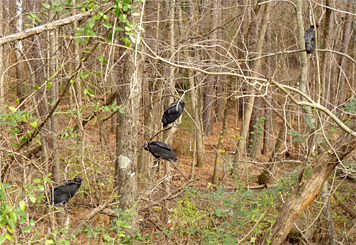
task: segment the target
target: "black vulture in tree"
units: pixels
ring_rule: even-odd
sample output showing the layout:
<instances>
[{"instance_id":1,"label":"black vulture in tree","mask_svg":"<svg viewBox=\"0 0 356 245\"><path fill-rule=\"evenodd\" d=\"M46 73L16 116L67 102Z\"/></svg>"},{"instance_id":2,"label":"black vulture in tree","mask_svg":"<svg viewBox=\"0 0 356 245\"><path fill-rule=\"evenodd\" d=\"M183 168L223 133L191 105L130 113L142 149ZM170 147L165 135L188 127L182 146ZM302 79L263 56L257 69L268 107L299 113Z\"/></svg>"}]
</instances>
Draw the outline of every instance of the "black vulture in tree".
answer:
<instances>
[{"instance_id":1,"label":"black vulture in tree","mask_svg":"<svg viewBox=\"0 0 356 245\"><path fill-rule=\"evenodd\" d=\"M316 29L313 24L308 30L307 29L304 35L305 45L307 54L312 54L315 49L315 35Z\"/></svg>"},{"instance_id":2,"label":"black vulture in tree","mask_svg":"<svg viewBox=\"0 0 356 245\"><path fill-rule=\"evenodd\" d=\"M187 181L188 179L173 162L176 162L177 160L177 155L169 145L163 142L157 141L153 141L151 142L146 142L144 145L144 149L150 152L156 159L157 160L161 159L169 161L182 175Z\"/></svg>"},{"instance_id":3,"label":"black vulture in tree","mask_svg":"<svg viewBox=\"0 0 356 245\"><path fill-rule=\"evenodd\" d=\"M182 115L183 111L184 111L185 101L181 100L177 103L178 102L173 103L166 109L162 118L163 127L167 127L168 125L172 123L178 118Z\"/></svg>"},{"instance_id":4,"label":"black vulture in tree","mask_svg":"<svg viewBox=\"0 0 356 245\"><path fill-rule=\"evenodd\" d=\"M144 148L144 149L148 151L157 159L163 159L168 161L171 162L171 161L176 162L177 160L177 155L169 145L163 142L157 141L151 141L153 142L149 142L145 143Z\"/></svg>"},{"instance_id":5,"label":"black vulture in tree","mask_svg":"<svg viewBox=\"0 0 356 245\"><path fill-rule=\"evenodd\" d=\"M80 176L76 176L73 180L69 180L62 183L53 187L48 193L48 201L47 203L51 205L57 206L63 203L64 204L68 202L70 198L72 198L80 187L83 180L84 179Z\"/></svg>"}]
</instances>

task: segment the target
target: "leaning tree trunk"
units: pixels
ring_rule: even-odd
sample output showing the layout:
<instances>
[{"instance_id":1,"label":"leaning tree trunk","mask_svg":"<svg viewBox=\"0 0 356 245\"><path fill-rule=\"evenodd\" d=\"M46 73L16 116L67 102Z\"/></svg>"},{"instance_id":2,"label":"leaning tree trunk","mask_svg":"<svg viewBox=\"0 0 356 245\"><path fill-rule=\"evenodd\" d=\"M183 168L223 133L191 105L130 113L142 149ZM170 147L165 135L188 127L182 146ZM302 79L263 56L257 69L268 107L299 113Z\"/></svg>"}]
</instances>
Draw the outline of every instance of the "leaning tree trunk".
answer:
<instances>
[{"instance_id":1,"label":"leaning tree trunk","mask_svg":"<svg viewBox=\"0 0 356 245\"><path fill-rule=\"evenodd\" d=\"M356 146L356 138L350 134L346 133L342 133L335 144L332 149L321 154L311 172L304 181L303 181L296 187L294 191L285 202L280 209L281 210L278 217L271 230L272 235L271 240L274 245L282 244L292 228L296 220L305 209L317 196L323 187L324 183L335 168L337 164L352 152ZM269 244L265 239L264 244ZM355 125L351 130L355 130Z\"/></svg>"}]
</instances>

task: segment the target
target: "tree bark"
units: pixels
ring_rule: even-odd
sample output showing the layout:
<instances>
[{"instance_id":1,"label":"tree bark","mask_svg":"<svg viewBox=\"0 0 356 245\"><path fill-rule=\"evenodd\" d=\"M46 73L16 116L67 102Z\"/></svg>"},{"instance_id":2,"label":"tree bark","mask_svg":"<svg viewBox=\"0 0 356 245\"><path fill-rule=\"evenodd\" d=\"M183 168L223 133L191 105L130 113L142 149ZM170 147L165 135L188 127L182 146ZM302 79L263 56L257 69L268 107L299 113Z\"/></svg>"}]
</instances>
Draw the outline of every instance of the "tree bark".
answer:
<instances>
[{"instance_id":1,"label":"tree bark","mask_svg":"<svg viewBox=\"0 0 356 245\"><path fill-rule=\"evenodd\" d=\"M126 54L124 69L124 82L121 93L123 105L125 109L125 112L119 115L120 124L119 125L117 135L117 157L115 173L116 183L118 185L119 195L119 207L125 210L135 211L134 203L136 202L137 198L137 150L138 128L141 112L141 98L144 57L137 52L141 48L136 40L135 51L131 50ZM137 230L138 227L138 217L136 212L131 213L130 225ZM132 16L132 22L142 26L141 20L137 17ZM144 11L144 3L138 5L137 11L142 12Z\"/></svg>"},{"instance_id":2,"label":"tree bark","mask_svg":"<svg viewBox=\"0 0 356 245\"><path fill-rule=\"evenodd\" d=\"M18 82L16 88L16 95L18 99L20 104L22 104L20 108L24 111L25 107L22 103L24 101L25 97L24 90L25 90L24 86L26 85L22 82L22 78L23 80L25 76L23 57L22 58L23 50L23 44L21 40L19 40L16 44L16 55L17 63L18 63L16 67L17 79ZM17 17L16 24L16 28L18 33L21 33L23 30L23 15L22 0L16 0L16 4L17 10L16 8L18 19Z\"/></svg>"}]
</instances>

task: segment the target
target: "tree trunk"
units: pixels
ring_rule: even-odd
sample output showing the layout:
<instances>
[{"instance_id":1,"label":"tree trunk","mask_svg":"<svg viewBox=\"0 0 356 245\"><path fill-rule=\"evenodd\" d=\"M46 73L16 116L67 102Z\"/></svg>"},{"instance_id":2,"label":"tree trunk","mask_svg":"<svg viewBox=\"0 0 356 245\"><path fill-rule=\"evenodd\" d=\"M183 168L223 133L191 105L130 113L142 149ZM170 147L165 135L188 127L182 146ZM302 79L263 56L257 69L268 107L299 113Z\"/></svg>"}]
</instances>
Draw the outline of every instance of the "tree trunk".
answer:
<instances>
[{"instance_id":1,"label":"tree trunk","mask_svg":"<svg viewBox=\"0 0 356 245\"><path fill-rule=\"evenodd\" d=\"M265 97L265 101L263 101L263 105L265 118L264 131L263 143L262 154L268 156L270 148L269 149L270 141L270 135L273 135L273 124L272 122L276 121L271 117L273 116L272 112L272 108L268 106L271 105L272 99L272 94L269 94L270 90L269 88L267 94ZM266 31L266 42L267 52L272 52L271 41L271 24L269 24ZM271 58L267 58L265 72L269 78L273 75L271 71L272 65L272 60Z\"/></svg>"},{"instance_id":2,"label":"tree trunk","mask_svg":"<svg viewBox=\"0 0 356 245\"><path fill-rule=\"evenodd\" d=\"M211 34L211 40L215 40L213 41L217 44L215 45L222 45L223 47L223 42L220 41L223 40L222 33L223 33L221 28L219 28L221 24L222 20L222 0L213 0L212 3L212 24L211 29L215 31ZM223 120L224 114L225 101L223 93L226 79L224 76L216 76L216 86L215 84L216 90L216 103L215 109L216 119L219 123ZM215 51L213 55L215 62L220 62L220 56L216 54L218 54L220 49L219 47L214 47ZM217 71L219 71L218 68Z\"/></svg>"},{"instance_id":3,"label":"tree trunk","mask_svg":"<svg viewBox=\"0 0 356 245\"><path fill-rule=\"evenodd\" d=\"M212 180L212 184L218 185L217 184L219 183L220 167L221 165L222 167L221 158L221 154L224 153L223 146L224 138L226 131L227 127L228 111L230 103L230 101L228 100L225 107L223 120L222 125L221 133L219 134L219 138L216 155L215 154L214 171Z\"/></svg>"},{"instance_id":4,"label":"tree trunk","mask_svg":"<svg viewBox=\"0 0 356 245\"><path fill-rule=\"evenodd\" d=\"M238 151L236 154L237 160L240 160L245 152L246 148L247 138L248 140L249 127L254 106L255 96L254 86L249 85L249 95L246 106L244 111L244 115L242 127L239 141L238 146ZM266 32L267 28L270 18L270 13L271 3L269 2L265 4L265 8L264 15L262 20L261 27L259 32L259 36L256 47L256 54L261 55ZM257 75L260 70L261 64L261 60L257 58L257 60L253 62L252 71ZM255 76L258 77L258 75Z\"/></svg>"},{"instance_id":5,"label":"tree trunk","mask_svg":"<svg viewBox=\"0 0 356 245\"><path fill-rule=\"evenodd\" d=\"M117 135L117 157L115 173L116 183L118 184L119 196L119 209L135 211L134 205L137 200L137 150L138 128L141 112L141 102L142 82L144 57L137 52L141 48L136 41L135 51L129 51L126 55L124 69L124 82L121 95L125 112L119 115L120 124L119 125ZM131 213L130 225L137 230L138 227L138 217L136 212ZM141 25L140 18L132 16L132 22ZM137 11L143 12L144 7L144 3L139 5Z\"/></svg>"},{"instance_id":6,"label":"tree trunk","mask_svg":"<svg viewBox=\"0 0 356 245\"><path fill-rule=\"evenodd\" d=\"M208 75L205 80L203 87L203 124L204 132L206 136L210 136L213 132L214 102L215 89L214 89L217 79L216 75ZM211 21L207 23L209 25L206 29L212 30L216 29L217 25L217 20L213 18L218 18L218 9L214 9L218 4L218 0L212 0L212 6L213 10L211 10ZM217 40L217 34L216 30L211 33L210 37L213 41ZM217 59L216 51L215 53L213 49L211 54L209 54L209 58ZM209 70L213 72L217 69L209 67ZM205 52L200 55L205 56Z\"/></svg>"},{"instance_id":7,"label":"tree trunk","mask_svg":"<svg viewBox=\"0 0 356 245\"><path fill-rule=\"evenodd\" d=\"M214 76L210 75L208 76L207 76L202 91L203 89L203 115L202 113L203 121L203 126L204 132L206 136L210 136L212 134L213 130L213 112L214 84Z\"/></svg>"},{"instance_id":8,"label":"tree trunk","mask_svg":"<svg viewBox=\"0 0 356 245\"><path fill-rule=\"evenodd\" d=\"M1 105L5 105L6 97L5 98L6 90L6 85L5 83L3 71L5 70L4 53L4 45L1 45L0 48L0 75L1 73L0 80L0 103ZM0 25L0 36L4 36L4 27L5 23L1 22ZM0 18L1 20L4 19L4 14L5 8L3 5L2 8L0 10ZM3 4L4 6L4 2L3 0Z\"/></svg>"},{"instance_id":9,"label":"tree trunk","mask_svg":"<svg viewBox=\"0 0 356 245\"><path fill-rule=\"evenodd\" d=\"M196 159L197 167L204 167L205 163L205 154L204 139L201 113L199 101L201 91L199 86L195 83L194 73L191 69L187 69L189 85L190 93L191 111L193 112L194 128L193 154ZM189 17L191 21L195 21L195 6L196 6L193 2L193 0L189 0ZM193 52L193 50L184 49L185 60L190 60L191 58L190 52ZM180 19L180 32L184 34L184 28L188 25L183 22L183 16ZM194 167L195 161L193 158L192 163L191 171L192 171L190 178L194 178ZM180 6L182 6L182 1L180 1Z\"/></svg>"},{"instance_id":10,"label":"tree trunk","mask_svg":"<svg viewBox=\"0 0 356 245\"><path fill-rule=\"evenodd\" d=\"M73 96L75 102L75 106L77 113L77 117L76 124L78 128L77 145L77 155L78 157L77 164L84 167L84 130L82 122L83 121L82 108L82 94L81 79L79 75L78 74L75 78L74 86L72 86ZM73 52L74 56L74 63L75 63L77 67L80 63L79 44L78 42L74 42L74 48ZM73 30L77 30L78 26L78 22L74 22L73 25ZM78 0L73 0L73 5L76 5L77 1ZM76 12L78 11L74 10L76 14Z\"/></svg>"},{"instance_id":11,"label":"tree trunk","mask_svg":"<svg viewBox=\"0 0 356 245\"><path fill-rule=\"evenodd\" d=\"M166 0L166 5L169 11L169 29L168 36L170 43L170 57L174 57L175 47L175 18L176 0ZM171 166L169 161L165 161L165 174L164 187L167 194L171 194ZM168 90L171 90L170 95L175 95L175 70L174 66L169 66L168 83ZM177 129L174 123L173 126L169 131L165 140L168 145L172 145L173 141L173 136ZM169 209L167 200L165 200L163 204L165 208L163 210L163 219L167 222L169 218L169 214L168 211ZM170 96L167 102L166 107L167 107L173 102L173 98L174 97Z\"/></svg>"},{"instance_id":12,"label":"tree trunk","mask_svg":"<svg viewBox=\"0 0 356 245\"><path fill-rule=\"evenodd\" d=\"M58 45L57 41L58 39L57 34L57 30L50 30L48 34L49 38L49 46L48 55L50 63L47 76L48 78L52 77L51 81L51 86L49 90L49 96L48 100L50 104L58 100L58 83L55 75L57 71L58 66L58 62L56 52ZM59 161L58 144L57 140L58 128L58 120L56 116L52 116L50 122L51 133L48 140L49 141L49 145L52 150L53 167L52 171L54 180L57 184L61 182L61 174ZM64 226L65 216L63 210L56 213L59 226ZM54 20L55 14L51 8L48 13L49 20Z\"/></svg>"},{"instance_id":13,"label":"tree trunk","mask_svg":"<svg viewBox=\"0 0 356 245\"><path fill-rule=\"evenodd\" d=\"M17 79L18 83L16 87L16 95L19 100L20 105L24 100L25 98L24 89L25 83L22 83L22 79L26 78L25 77L24 72L24 64L22 54L23 56L23 44L21 40L16 41L16 55L17 61L18 63L16 67ZM16 28L19 33L23 31L23 17L22 0L16 0L17 14L18 17L16 23ZM22 104L20 108L24 111L24 105Z\"/></svg>"},{"instance_id":14,"label":"tree trunk","mask_svg":"<svg viewBox=\"0 0 356 245\"><path fill-rule=\"evenodd\" d=\"M322 233L326 235L320 240L319 241L324 244L332 245L334 244L335 230L335 229L332 216L330 200L329 184L326 180L321 191L321 197L323 204L323 216L321 228L323 231Z\"/></svg>"},{"instance_id":15,"label":"tree trunk","mask_svg":"<svg viewBox=\"0 0 356 245\"><path fill-rule=\"evenodd\" d=\"M339 69L338 90L338 94L336 97L338 98L337 105L341 105L345 102L347 89L345 89L345 78L348 74L347 65L347 60L344 56L340 56L340 60L339 63L340 67ZM347 54L350 40L351 40L351 35L353 19L353 15L347 13L346 17L343 30L343 38L341 52ZM353 10L352 0L349 0L348 3L347 9Z\"/></svg>"},{"instance_id":16,"label":"tree trunk","mask_svg":"<svg viewBox=\"0 0 356 245\"><path fill-rule=\"evenodd\" d=\"M321 47L322 49L326 49L330 46L330 42L332 37L333 31L333 17L332 11L329 7L324 10L326 11L325 18L325 25L323 34L324 42L323 42ZM328 95L327 92L328 90L326 84L327 67L328 61L328 53L326 52L322 52L321 55L321 63L320 61L321 66L320 71L321 79L321 96L322 98L326 98L326 100L323 104L328 107L330 106L326 103ZM326 4L327 6L331 6L331 4L332 0L326 0Z\"/></svg>"}]
</instances>

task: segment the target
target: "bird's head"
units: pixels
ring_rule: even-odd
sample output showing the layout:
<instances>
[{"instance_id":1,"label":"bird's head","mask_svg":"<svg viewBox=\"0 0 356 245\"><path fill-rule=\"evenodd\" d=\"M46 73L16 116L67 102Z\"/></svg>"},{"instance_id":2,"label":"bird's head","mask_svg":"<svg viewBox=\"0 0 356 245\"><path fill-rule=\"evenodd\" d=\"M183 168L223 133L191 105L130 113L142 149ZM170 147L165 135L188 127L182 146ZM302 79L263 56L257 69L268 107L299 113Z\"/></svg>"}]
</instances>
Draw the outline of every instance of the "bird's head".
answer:
<instances>
[{"instance_id":1,"label":"bird's head","mask_svg":"<svg viewBox=\"0 0 356 245\"><path fill-rule=\"evenodd\" d=\"M75 182L77 182L81 183L83 180L84 179L80 176L76 176L74 179Z\"/></svg>"},{"instance_id":2,"label":"bird's head","mask_svg":"<svg viewBox=\"0 0 356 245\"><path fill-rule=\"evenodd\" d=\"M143 145L145 150L149 151L147 150L150 150L148 148L149 142L145 142Z\"/></svg>"}]
</instances>

